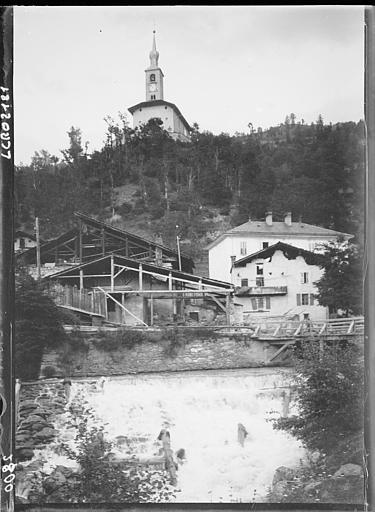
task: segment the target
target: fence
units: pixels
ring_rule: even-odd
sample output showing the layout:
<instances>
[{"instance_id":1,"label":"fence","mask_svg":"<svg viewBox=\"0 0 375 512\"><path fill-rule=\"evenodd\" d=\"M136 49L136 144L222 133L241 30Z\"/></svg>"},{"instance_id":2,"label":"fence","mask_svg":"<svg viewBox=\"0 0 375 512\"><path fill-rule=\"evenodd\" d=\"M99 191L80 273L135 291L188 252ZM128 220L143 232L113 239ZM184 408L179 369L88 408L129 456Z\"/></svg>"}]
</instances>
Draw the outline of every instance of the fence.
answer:
<instances>
[{"instance_id":1,"label":"fence","mask_svg":"<svg viewBox=\"0 0 375 512\"><path fill-rule=\"evenodd\" d=\"M56 285L51 292L52 297L53 296L54 300L57 305L84 312L105 317L107 316L106 301L105 295L101 291L93 289L94 290L80 289L76 286L63 285Z\"/></svg>"}]
</instances>

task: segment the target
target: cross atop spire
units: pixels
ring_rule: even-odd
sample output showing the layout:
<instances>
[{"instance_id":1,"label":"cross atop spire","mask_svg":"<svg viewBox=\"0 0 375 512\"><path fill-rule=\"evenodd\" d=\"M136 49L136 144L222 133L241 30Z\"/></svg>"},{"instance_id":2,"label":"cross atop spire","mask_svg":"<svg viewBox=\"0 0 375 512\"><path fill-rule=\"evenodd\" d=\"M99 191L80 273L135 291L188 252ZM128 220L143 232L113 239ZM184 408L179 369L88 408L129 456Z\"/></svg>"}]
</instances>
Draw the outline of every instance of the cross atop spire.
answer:
<instances>
[{"instance_id":1,"label":"cross atop spire","mask_svg":"<svg viewBox=\"0 0 375 512\"><path fill-rule=\"evenodd\" d=\"M149 55L150 59L150 67L153 68L157 68L158 66L159 53L156 48L156 40L155 35L156 31L154 29L153 32L153 42L152 49Z\"/></svg>"}]
</instances>

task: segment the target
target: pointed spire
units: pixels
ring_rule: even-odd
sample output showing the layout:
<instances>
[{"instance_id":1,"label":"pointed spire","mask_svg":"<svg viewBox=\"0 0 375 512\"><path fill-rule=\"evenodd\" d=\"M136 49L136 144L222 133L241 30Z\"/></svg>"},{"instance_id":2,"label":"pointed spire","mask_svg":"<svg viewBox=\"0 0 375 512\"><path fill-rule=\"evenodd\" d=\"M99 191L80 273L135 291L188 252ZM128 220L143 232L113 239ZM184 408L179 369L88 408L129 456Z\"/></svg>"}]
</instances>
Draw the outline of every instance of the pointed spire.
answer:
<instances>
[{"instance_id":1,"label":"pointed spire","mask_svg":"<svg viewBox=\"0 0 375 512\"><path fill-rule=\"evenodd\" d=\"M150 59L150 67L154 68L158 67L158 63L159 53L156 48L156 42L155 35L156 31L154 29L153 32L153 42L152 49L149 55Z\"/></svg>"}]
</instances>

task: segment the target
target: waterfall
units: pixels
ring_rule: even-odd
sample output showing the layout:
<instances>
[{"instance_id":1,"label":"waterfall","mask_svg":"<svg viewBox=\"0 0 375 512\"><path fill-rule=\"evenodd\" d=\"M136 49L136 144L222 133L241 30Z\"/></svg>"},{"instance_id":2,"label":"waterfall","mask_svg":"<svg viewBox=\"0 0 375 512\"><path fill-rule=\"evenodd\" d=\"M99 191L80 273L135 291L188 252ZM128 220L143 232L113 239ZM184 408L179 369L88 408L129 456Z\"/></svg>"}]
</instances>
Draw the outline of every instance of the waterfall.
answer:
<instances>
[{"instance_id":1,"label":"waterfall","mask_svg":"<svg viewBox=\"0 0 375 512\"><path fill-rule=\"evenodd\" d=\"M171 436L171 445L175 452L184 449L186 456L177 473L179 491L177 501L189 502L250 501L255 494L258 501L264 498L271 483L275 469L280 466L296 465L305 454L297 441L283 432L273 430L270 419L286 415L292 404L285 404L291 375L289 370L269 369L247 369L243 370L225 370L167 373L114 377L107 381L102 393L93 392L92 386L77 382L73 383L73 391L85 389L85 397L98 416L105 422L108 438L116 442L116 456L123 459L132 453L144 458L156 456L160 447L157 438L161 428L167 429ZM240 423L247 433L240 444L238 440L238 427Z\"/></svg>"},{"instance_id":2,"label":"waterfall","mask_svg":"<svg viewBox=\"0 0 375 512\"><path fill-rule=\"evenodd\" d=\"M247 502L264 500L276 467L297 465L304 456L304 451L296 440L284 432L274 430L269 419L293 413L293 403L290 399L291 369L255 368L251 369L198 371L118 376L88 381L72 380L69 403L73 404L77 397L82 396L105 428L107 439L114 443L114 456L119 459L125 459L132 455L142 460L160 456L161 442L157 439L162 428L170 432L170 444L178 464L177 479L178 491L176 497L176 502ZM67 409L56 421L55 428L59 431L58 440L45 449L44 458L53 465L53 451L60 442L69 443L73 449L74 431L68 425L69 413ZM61 456L56 455L55 464L62 463Z\"/></svg>"}]
</instances>

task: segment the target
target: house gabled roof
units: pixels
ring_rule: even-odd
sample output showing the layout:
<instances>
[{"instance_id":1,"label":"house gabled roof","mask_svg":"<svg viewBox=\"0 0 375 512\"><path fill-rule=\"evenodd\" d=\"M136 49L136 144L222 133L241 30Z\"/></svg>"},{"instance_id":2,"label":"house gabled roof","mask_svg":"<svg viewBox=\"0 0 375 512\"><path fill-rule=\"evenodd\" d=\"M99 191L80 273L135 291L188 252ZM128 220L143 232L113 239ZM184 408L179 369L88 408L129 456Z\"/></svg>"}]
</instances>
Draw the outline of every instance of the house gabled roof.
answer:
<instances>
[{"instance_id":1,"label":"house gabled roof","mask_svg":"<svg viewBox=\"0 0 375 512\"><path fill-rule=\"evenodd\" d=\"M111 259L113 256L114 264L126 266L130 270L138 271L141 264L143 270L147 271L166 278L171 274L173 278L187 279L192 282L198 284L201 282L204 285L213 286L227 290L233 289L233 285L230 283L196 275L181 271L148 263L137 261L133 259L118 255L106 255L106 256L81 264L76 265L55 273L44 277L43 279L57 279L63 276L66 277L79 278L79 270L92 269L96 275L100 275L100 271L109 274L111 266Z\"/></svg>"},{"instance_id":2,"label":"house gabled roof","mask_svg":"<svg viewBox=\"0 0 375 512\"><path fill-rule=\"evenodd\" d=\"M251 220L232 229L222 234L215 240L208 245L206 249L210 249L227 237L252 235L277 236L281 237L294 236L301 237L305 236L318 237L330 237L332 238L341 236L347 239L353 238L354 235L309 224L298 222L292 222L290 226L283 222L277 222L273 221L271 226L264 221Z\"/></svg>"},{"instance_id":3,"label":"house gabled roof","mask_svg":"<svg viewBox=\"0 0 375 512\"><path fill-rule=\"evenodd\" d=\"M157 106L168 106L173 109L178 116L180 118L188 132L192 131L192 129L176 105L170 102L168 102L164 100L153 100L151 101L147 101L141 102L133 106L128 108L128 111L133 115L136 110L140 108L145 108Z\"/></svg>"},{"instance_id":4,"label":"house gabled roof","mask_svg":"<svg viewBox=\"0 0 375 512\"><path fill-rule=\"evenodd\" d=\"M32 239L30 240L36 241L36 238L34 234L29 233L22 230L16 230L14 234L14 238L20 237L27 238Z\"/></svg>"},{"instance_id":5,"label":"house gabled roof","mask_svg":"<svg viewBox=\"0 0 375 512\"><path fill-rule=\"evenodd\" d=\"M251 254L234 262L234 267L245 267L249 263L254 260L259 259L264 259L272 257L277 250L279 250L283 252L287 259L294 259L298 256L302 256L305 260L307 264L312 265L319 265L322 259L322 255L279 241L279 242L259 251Z\"/></svg>"}]
</instances>

